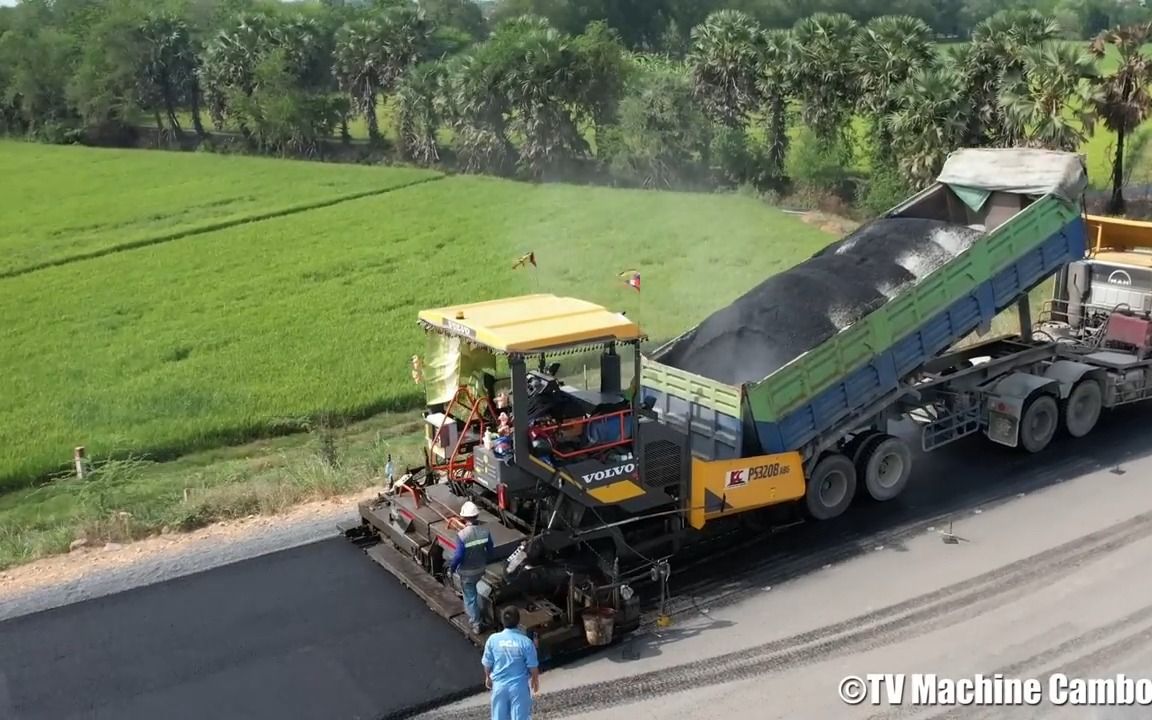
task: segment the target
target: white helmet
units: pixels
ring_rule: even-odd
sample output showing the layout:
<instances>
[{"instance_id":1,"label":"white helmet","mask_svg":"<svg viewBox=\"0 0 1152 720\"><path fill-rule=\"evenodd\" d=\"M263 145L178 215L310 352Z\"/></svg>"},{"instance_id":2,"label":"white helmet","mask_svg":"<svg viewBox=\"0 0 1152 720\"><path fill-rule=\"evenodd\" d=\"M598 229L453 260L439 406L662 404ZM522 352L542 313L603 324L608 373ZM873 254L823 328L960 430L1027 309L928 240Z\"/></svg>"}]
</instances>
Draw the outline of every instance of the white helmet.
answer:
<instances>
[{"instance_id":1,"label":"white helmet","mask_svg":"<svg viewBox=\"0 0 1152 720\"><path fill-rule=\"evenodd\" d=\"M466 501L463 505L460 511L460 516L464 518L476 518L480 516L480 511L477 505L470 501Z\"/></svg>"}]
</instances>

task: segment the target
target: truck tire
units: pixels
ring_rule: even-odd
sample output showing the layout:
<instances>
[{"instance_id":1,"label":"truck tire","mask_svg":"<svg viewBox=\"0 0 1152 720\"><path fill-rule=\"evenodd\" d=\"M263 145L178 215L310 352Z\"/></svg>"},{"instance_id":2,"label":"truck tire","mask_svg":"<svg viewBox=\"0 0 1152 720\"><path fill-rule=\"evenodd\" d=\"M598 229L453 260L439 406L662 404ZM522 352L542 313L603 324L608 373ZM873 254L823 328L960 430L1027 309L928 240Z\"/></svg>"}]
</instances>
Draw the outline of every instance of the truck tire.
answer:
<instances>
[{"instance_id":1,"label":"truck tire","mask_svg":"<svg viewBox=\"0 0 1152 720\"><path fill-rule=\"evenodd\" d=\"M912 452L904 441L892 435L883 435L868 444L865 455L861 458L858 471L862 476L867 494L874 500L882 502L894 499L905 489L911 475L912 463Z\"/></svg>"},{"instance_id":2,"label":"truck tire","mask_svg":"<svg viewBox=\"0 0 1152 720\"><path fill-rule=\"evenodd\" d=\"M1085 436L1093 430L1100 416L1103 408L1103 391L1099 382L1091 378L1087 378L1080 381L1075 385L1064 403L1063 412L1063 423L1065 429L1072 438L1079 438Z\"/></svg>"},{"instance_id":3,"label":"truck tire","mask_svg":"<svg viewBox=\"0 0 1152 720\"><path fill-rule=\"evenodd\" d=\"M847 457L852 460L857 470L857 476L860 477L863 473L863 466L862 461L869 451L870 447L875 445L885 434L875 429L869 429L859 434L843 447L841 451Z\"/></svg>"},{"instance_id":4,"label":"truck tire","mask_svg":"<svg viewBox=\"0 0 1152 720\"><path fill-rule=\"evenodd\" d=\"M1036 396L1028 402L1020 418L1019 433L1019 447L1029 453L1037 453L1045 449L1051 442L1059 425L1060 416L1058 403L1053 396L1045 393Z\"/></svg>"},{"instance_id":5,"label":"truck tire","mask_svg":"<svg viewBox=\"0 0 1152 720\"><path fill-rule=\"evenodd\" d=\"M857 485L857 476L855 466L849 458L841 454L828 454L817 463L808 479L805 499L808 512L815 520L829 520L842 514L851 504L855 496Z\"/></svg>"}]
</instances>

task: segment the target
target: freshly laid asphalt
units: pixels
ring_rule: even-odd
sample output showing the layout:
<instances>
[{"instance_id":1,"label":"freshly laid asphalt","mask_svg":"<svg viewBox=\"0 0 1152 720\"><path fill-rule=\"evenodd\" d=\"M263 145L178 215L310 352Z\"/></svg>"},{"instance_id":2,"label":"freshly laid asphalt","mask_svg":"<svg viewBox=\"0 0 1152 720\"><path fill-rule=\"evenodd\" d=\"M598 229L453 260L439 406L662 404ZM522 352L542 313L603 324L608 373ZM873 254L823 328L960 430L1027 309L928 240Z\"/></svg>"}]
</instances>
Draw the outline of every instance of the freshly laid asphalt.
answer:
<instances>
[{"instance_id":1,"label":"freshly laid asphalt","mask_svg":"<svg viewBox=\"0 0 1152 720\"><path fill-rule=\"evenodd\" d=\"M338 538L248 560L205 572L0 623L0 720L36 720L165 718L374 720L397 710L478 686L483 677L477 649L355 546Z\"/></svg>"}]
</instances>

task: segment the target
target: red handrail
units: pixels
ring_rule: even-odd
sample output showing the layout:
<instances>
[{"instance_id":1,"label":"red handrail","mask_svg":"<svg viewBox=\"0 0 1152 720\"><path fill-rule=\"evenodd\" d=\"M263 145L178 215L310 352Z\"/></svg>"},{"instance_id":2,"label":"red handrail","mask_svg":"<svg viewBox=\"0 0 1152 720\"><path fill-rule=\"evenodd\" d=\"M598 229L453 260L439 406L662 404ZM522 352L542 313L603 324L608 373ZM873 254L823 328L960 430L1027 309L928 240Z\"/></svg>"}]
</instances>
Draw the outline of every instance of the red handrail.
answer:
<instances>
[{"instance_id":1,"label":"red handrail","mask_svg":"<svg viewBox=\"0 0 1152 720\"><path fill-rule=\"evenodd\" d=\"M457 438L444 464L430 464L433 470L447 474L451 481L458 481L454 476L459 469L461 475L460 482L471 481L474 471L474 461L471 453L461 460L460 452L470 425L474 422L478 424L477 433L482 438L485 431L485 408L489 415L495 415L490 399L485 395L476 396L468 385L460 385L443 412L446 417L455 417L451 412L457 405L468 411L459 428ZM443 423L433 437L434 445L439 442L447 424Z\"/></svg>"},{"instance_id":2,"label":"red handrail","mask_svg":"<svg viewBox=\"0 0 1152 720\"><path fill-rule=\"evenodd\" d=\"M546 439L551 447L552 454L558 458L566 460L625 445L631 445L632 439L626 436L626 422L632 413L631 409L618 411L572 420L557 424L542 425L536 428L537 432ZM596 421L602 421L608 418L616 418L618 422L619 440L591 445L587 447L571 451L562 451L557 449L553 440L553 436L566 429L587 425Z\"/></svg>"}]
</instances>

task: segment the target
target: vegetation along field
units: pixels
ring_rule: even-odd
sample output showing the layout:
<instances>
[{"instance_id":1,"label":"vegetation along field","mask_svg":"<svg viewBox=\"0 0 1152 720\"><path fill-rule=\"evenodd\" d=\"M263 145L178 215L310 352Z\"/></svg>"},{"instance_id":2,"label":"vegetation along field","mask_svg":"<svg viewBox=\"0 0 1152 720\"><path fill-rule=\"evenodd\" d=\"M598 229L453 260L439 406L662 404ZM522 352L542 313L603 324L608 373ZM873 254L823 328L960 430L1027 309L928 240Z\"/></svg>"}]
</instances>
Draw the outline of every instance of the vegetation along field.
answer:
<instances>
[{"instance_id":1,"label":"vegetation along field","mask_svg":"<svg viewBox=\"0 0 1152 720\"><path fill-rule=\"evenodd\" d=\"M0 366L5 369L5 401L0 408L0 485L18 485L67 463L73 446L85 444L96 457L148 451L164 456L300 427L322 410L353 417L413 405L417 389L408 378L407 357L423 348L414 313L421 307L534 290L573 293L630 310L656 337L676 333L769 274L793 263L831 239L827 234L750 198L727 195L689 195L553 185L531 186L489 178L453 177L285 217L250 223L0 280ZM87 188L85 206L116 203L122 194L114 184L78 182L72 188ZM626 269L642 272L644 293L636 296L616 275ZM510 268L516 257L535 251L539 270ZM37 192L53 198L67 193L45 182ZM92 150L74 149L79 174ZM170 160L174 176L179 177L184 156ZM393 176L392 169L376 169L383 180ZM146 167L155 155L137 155Z\"/></svg>"}]
</instances>

